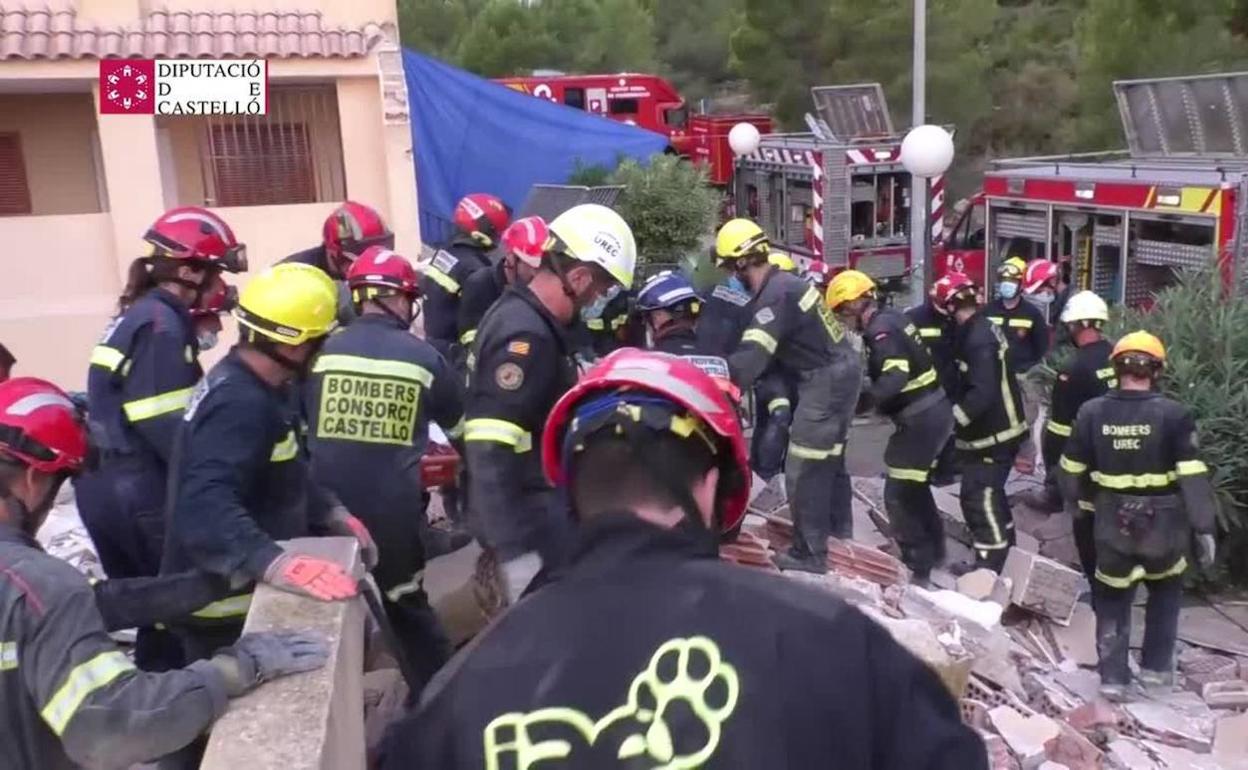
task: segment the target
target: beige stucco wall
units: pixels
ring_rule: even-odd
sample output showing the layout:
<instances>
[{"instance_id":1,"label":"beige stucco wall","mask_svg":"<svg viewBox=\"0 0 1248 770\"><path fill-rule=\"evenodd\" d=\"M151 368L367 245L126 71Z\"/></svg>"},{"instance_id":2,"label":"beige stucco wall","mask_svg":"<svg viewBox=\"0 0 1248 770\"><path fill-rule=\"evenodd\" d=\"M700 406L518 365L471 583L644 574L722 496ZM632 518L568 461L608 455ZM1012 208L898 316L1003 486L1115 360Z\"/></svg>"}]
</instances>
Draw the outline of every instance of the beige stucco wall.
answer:
<instances>
[{"instance_id":1,"label":"beige stucco wall","mask_svg":"<svg viewBox=\"0 0 1248 770\"><path fill-rule=\"evenodd\" d=\"M66 93L62 94L0 94L0 132L16 131L19 135L33 211L37 215L95 213L101 211L92 152L96 117L89 93Z\"/></svg>"}]
</instances>

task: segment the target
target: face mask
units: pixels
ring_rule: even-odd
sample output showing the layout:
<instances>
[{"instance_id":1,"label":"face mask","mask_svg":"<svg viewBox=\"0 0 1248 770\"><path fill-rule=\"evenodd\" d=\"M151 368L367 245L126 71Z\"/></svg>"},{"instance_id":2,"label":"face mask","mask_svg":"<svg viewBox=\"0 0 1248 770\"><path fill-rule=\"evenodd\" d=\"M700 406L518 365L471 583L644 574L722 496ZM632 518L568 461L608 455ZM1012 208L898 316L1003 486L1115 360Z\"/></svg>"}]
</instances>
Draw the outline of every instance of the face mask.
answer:
<instances>
[{"instance_id":1,"label":"face mask","mask_svg":"<svg viewBox=\"0 0 1248 770\"><path fill-rule=\"evenodd\" d=\"M219 336L218 332L212 331L206 331L199 334L197 338L198 344L198 349L202 352L207 351L216 346L219 340Z\"/></svg>"},{"instance_id":2,"label":"face mask","mask_svg":"<svg viewBox=\"0 0 1248 770\"><path fill-rule=\"evenodd\" d=\"M1041 305L1048 305L1054 302L1056 296L1051 292L1042 292L1032 296L1032 299L1037 303Z\"/></svg>"},{"instance_id":3,"label":"face mask","mask_svg":"<svg viewBox=\"0 0 1248 770\"><path fill-rule=\"evenodd\" d=\"M728 278L727 283L728 287L741 293L748 293L747 288L739 276L734 274Z\"/></svg>"},{"instance_id":4,"label":"face mask","mask_svg":"<svg viewBox=\"0 0 1248 770\"><path fill-rule=\"evenodd\" d=\"M612 286L611 288L600 294L588 304L582 306L579 312L582 320L587 321L599 319L612 299L619 293L619 286Z\"/></svg>"},{"instance_id":5,"label":"face mask","mask_svg":"<svg viewBox=\"0 0 1248 770\"><path fill-rule=\"evenodd\" d=\"M1014 299L1018 295L1019 284L1012 282L1003 282L998 284L997 291L999 297L1006 300Z\"/></svg>"}]
</instances>

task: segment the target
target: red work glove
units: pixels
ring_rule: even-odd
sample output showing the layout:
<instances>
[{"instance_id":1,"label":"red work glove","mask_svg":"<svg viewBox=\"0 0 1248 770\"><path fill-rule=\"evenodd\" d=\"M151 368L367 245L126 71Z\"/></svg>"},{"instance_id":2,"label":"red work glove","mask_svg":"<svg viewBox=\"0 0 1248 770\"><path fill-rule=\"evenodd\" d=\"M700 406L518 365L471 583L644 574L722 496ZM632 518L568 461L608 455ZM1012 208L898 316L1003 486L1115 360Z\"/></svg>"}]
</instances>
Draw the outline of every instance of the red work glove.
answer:
<instances>
[{"instance_id":1,"label":"red work glove","mask_svg":"<svg viewBox=\"0 0 1248 770\"><path fill-rule=\"evenodd\" d=\"M265 571L263 581L279 589L325 601L331 601L349 598L356 595L358 591L357 581L335 562L302 554L287 552L275 559Z\"/></svg>"},{"instance_id":2,"label":"red work glove","mask_svg":"<svg viewBox=\"0 0 1248 770\"><path fill-rule=\"evenodd\" d=\"M351 514L344 508L336 508L326 528L334 535L353 537L359 542L362 560L366 569L370 571L376 567L379 558L377 546L365 524L356 517Z\"/></svg>"}]
</instances>

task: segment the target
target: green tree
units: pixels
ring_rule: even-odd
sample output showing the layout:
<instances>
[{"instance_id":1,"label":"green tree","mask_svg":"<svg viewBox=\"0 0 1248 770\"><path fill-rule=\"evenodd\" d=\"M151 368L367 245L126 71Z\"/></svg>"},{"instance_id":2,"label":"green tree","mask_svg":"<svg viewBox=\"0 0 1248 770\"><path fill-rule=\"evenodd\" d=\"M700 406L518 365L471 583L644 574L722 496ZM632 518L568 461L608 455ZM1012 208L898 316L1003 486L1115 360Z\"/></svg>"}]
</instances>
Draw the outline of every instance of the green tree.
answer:
<instances>
[{"instance_id":1,"label":"green tree","mask_svg":"<svg viewBox=\"0 0 1248 770\"><path fill-rule=\"evenodd\" d=\"M744 4L743 0L660 0L654 4L654 25L657 54L662 68L686 98L692 101L711 95L716 88L732 80L735 76L730 67L732 53L730 39L733 31L739 26Z\"/></svg>"},{"instance_id":2,"label":"green tree","mask_svg":"<svg viewBox=\"0 0 1248 770\"><path fill-rule=\"evenodd\" d=\"M460 40L469 27L470 21L486 6L486 0L397 0L400 38L403 45L443 59L452 59L456 54Z\"/></svg>"},{"instance_id":3,"label":"green tree","mask_svg":"<svg viewBox=\"0 0 1248 770\"><path fill-rule=\"evenodd\" d=\"M460 41L456 57L459 65L484 77L500 77L547 66L553 57L557 46L544 27L539 14L513 0L491 0L481 13L474 18Z\"/></svg>"},{"instance_id":4,"label":"green tree","mask_svg":"<svg viewBox=\"0 0 1248 770\"><path fill-rule=\"evenodd\" d=\"M585 37L572 47L578 52L574 66L580 72L593 73L628 71L651 72L656 67L653 18L639 0L597 0L594 21Z\"/></svg>"},{"instance_id":5,"label":"green tree","mask_svg":"<svg viewBox=\"0 0 1248 770\"><path fill-rule=\"evenodd\" d=\"M774 105L775 116L786 126L795 127L801 124L803 114L811 109L809 90L812 84L833 82L826 79L829 64L826 37L831 5L827 0L745 0L740 25L730 38L734 69L748 80L751 90L759 101Z\"/></svg>"}]
</instances>

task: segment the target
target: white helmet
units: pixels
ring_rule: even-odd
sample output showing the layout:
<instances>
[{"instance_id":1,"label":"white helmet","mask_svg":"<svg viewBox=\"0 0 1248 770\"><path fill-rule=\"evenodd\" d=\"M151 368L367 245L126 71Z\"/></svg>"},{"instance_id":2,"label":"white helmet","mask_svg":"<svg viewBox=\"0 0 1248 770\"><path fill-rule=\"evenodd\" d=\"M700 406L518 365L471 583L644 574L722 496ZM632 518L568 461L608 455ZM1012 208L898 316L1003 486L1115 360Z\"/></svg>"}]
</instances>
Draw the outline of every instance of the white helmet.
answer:
<instances>
[{"instance_id":1,"label":"white helmet","mask_svg":"<svg viewBox=\"0 0 1248 770\"><path fill-rule=\"evenodd\" d=\"M574 259L597 264L607 271L624 289L630 288L633 280L637 255L636 245L631 228L620 215L608 207L597 204L580 204L569 209L555 218L548 226L554 243L546 250L565 254Z\"/></svg>"},{"instance_id":2,"label":"white helmet","mask_svg":"<svg viewBox=\"0 0 1248 770\"><path fill-rule=\"evenodd\" d=\"M1070 297L1063 309L1060 318L1061 323L1093 322L1108 322L1109 317L1107 304L1099 295L1092 291L1085 290L1077 293Z\"/></svg>"}]
</instances>

